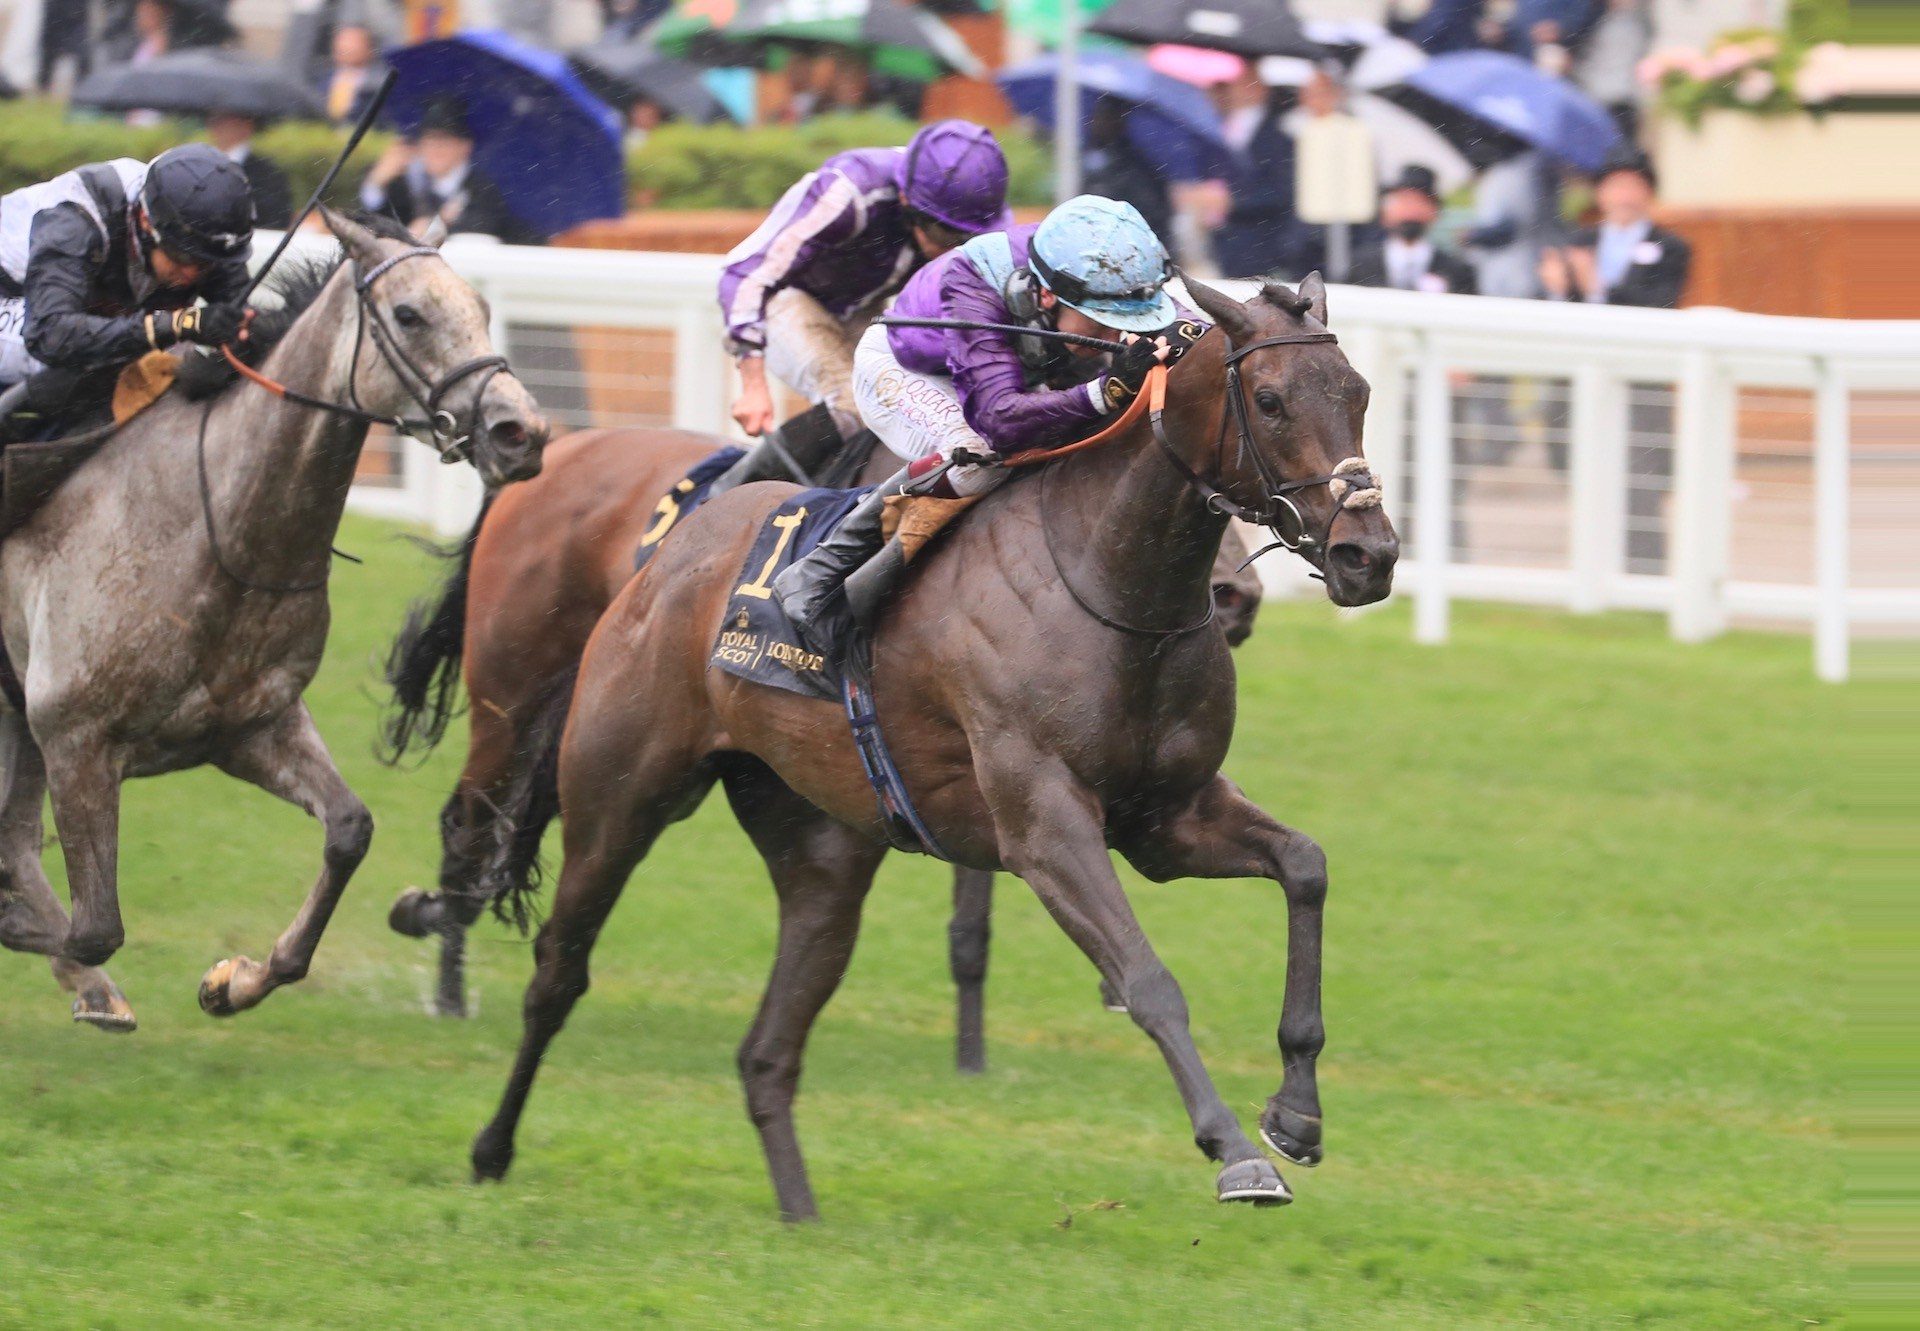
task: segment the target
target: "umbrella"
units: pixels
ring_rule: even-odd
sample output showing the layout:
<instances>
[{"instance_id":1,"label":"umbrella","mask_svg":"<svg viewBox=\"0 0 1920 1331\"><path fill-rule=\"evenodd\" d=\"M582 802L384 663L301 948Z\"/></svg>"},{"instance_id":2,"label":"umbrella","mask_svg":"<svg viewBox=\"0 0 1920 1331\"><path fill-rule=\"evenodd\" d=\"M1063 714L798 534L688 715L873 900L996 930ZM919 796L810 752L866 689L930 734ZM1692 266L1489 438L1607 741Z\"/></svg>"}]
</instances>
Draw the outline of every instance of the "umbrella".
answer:
<instances>
[{"instance_id":1,"label":"umbrella","mask_svg":"<svg viewBox=\"0 0 1920 1331\"><path fill-rule=\"evenodd\" d=\"M693 64L664 56L640 42L602 42L580 49L569 58L573 68L590 91L616 107L642 98L655 103L675 119L704 124L730 118L724 106L703 81L703 72Z\"/></svg>"},{"instance_id":2,"label":"umbrella","mask_svg":"<svg viewBox=\"0 0 1920 1331\"><path fill-rule=\"evenodd\" d=\"M1321 43L1345 70L1341 80L1348 88L1369 91L1402 82L1414 72L1432 58L1410 41L1394 36L1378 25L1355 20L1345 21L1307 20L1303 27L1312 39ZM1289 57L1270 57L1260 62L1259 69L1263 81L1272 86L1302 86L1317 68L1312 61Z\"/></svg>"},{"instance_id":3,"label":"umbrella","mask_svg":"<svg viewBox=\"0 0 1920 1331\"><path fill-rule=\"evenodd\" d=\"M1284 55L1314 58L1324 53L1305 33L1299 20L1277 0L1118 0L1089 25L1090 32L1142 45L1169 43L1219 50L1249 58Z\"/></svg>"},{"instance_id":4,"label":"umbrella","mask_svg":"<svg viewBox=\"0 0 1920 1331\"><path fill-rule=\"evenodd\" d=\"M650 34L661 52L715 63L764 62L795 46L824 45L857 51L880 73L923 83L951 72L983 77L985 68L956 33L940 19L895 0L744 0L730 17L728 0L703 0L697 8L690 4L663 19Z\"/></svg>"},{"instance_id":5,"label":"umbrella","mask_svg":"<svg viewBox=\"0 0 1920 1331\"><path fill-rule=\"evenodd\" d=\"M1152 70L1144 60L1112 52L1082 51L1075 68L1081 102L1081 122L1090 119L1096 102L1103 96L1117 97L1134 107L1127 119L1127 134L1134 146L1159 173L1175 181L1217 178L1228 174L1228 153L1217 111L1207 96L1193 86ZM1059 61L1050 54L1003 70L995 78L1017 112L1051 128L1054 120L1054 93Z\"/></svg>"},{"instance_id":6,"label":"umbrella","mask_svg":"<svg viewBox=\"0 0 1920 1331\"><path fill-rule=\"evenodd\" d=\"M624 175L619 117L588 90L561 56L494 31L474 31L388 51L388 61L399 74L387 106L387 117L404 132L416 131L429 104L448 97L460 102L476 143L475 164L499 186L509 210L529 228L551 235L592 219L620 216L624 207Z\"/></svg>"},{"instance_id":7,"label":"umbrella","mask_svg":"<svg viewBox=\"0 0 1920 1331\"><path fill-rule=\"evenodd\" d=\"M263 120L285 118L324 118L324 109L315 93L280 67L231 50L197 48L159 56L140 64L115 66L93 74L80 83L71 97L74 105L99 111L118 112L149 109L168 114L198 116L224 112Z\"/></svg>"},{"instance_id":8,"label":"umbrella","mask_svg":"<svg viewBox=\"0 0 1920 1331\"><path fill-rule=\"evenodd\" d=\"M1146 55L1147 64L1156 71L1203 89L1235 80L1245 72L1248 63L1240 57L1211 49L1170 44L1162 44L1149 49Z\"/></svg>"},{"instance_id":9,"label":"umbrella","mask_svg":"<svg viewBox=\"0 0 1920 1331\"><path fill-rule=\"evenodd\" d=\"M1583 172L1594 173L1621 136L1613 119L1601 106L1571 84L1541 72L1522 58L1488 50L1439 55L1381 94L1433 125L1470 160L1482 165L1490 150L1495 160L1511 155L1513 145L1537 148Z\"/></svg>"}]
</instances>

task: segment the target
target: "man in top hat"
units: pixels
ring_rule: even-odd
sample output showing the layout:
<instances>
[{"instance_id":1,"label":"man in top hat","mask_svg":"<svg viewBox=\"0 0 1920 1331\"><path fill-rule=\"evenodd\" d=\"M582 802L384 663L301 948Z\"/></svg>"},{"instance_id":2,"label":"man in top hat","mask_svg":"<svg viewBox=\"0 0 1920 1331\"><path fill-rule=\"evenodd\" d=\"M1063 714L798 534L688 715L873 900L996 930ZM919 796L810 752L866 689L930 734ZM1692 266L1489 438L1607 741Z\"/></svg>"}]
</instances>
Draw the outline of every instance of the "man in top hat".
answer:
<instances>
[{"instance_id":1,"label":"man in top hat","mask_svg":"<svg viewBox=\"0 0 1920 1331\"><path fill-rule=\"evenodd\" d=\"M1428 235L1442 208L1435 173L1422 165L1410 165L1382 190L1379 214L1381 237L1356 246L1347 279L1351 284L1435 293L1478 294L1475 268L1459 256L1434 245Z\"/></svg>"},{"instance_id":2,"label":"man in top hat","mask_svg":"<svg viewBox=\"0 0 1920 1331\"><path fill-rule=\"evenodd\" d=\"M412 141L396 141L376 163L361 186L360 201L368 210L386 212L419 233L437 218L445 223L450 234L486 234L511 244L542 244L545 238L531 231L512 215L498 186L473 163L474 141L461 106L448 98L430 103Z\"/></svg>"},{"instance_id":3,"label":"man in top hat","mask_svg":"<svg viewBox=\"0 0 1920 1331\"><path fill-rule=\"evenodd\" d=\"M255 211L255 225L275 231L290 225L293 209L291 180L278 164L255 150L253 140L259 126L258 118L224 110L215 110L206 119L206 136L211 145L240 167L246 178Z\"/></svg>"},{"instance_id":4,"label":"man in top hat","mask_svg":"<svg viewBox=\"0 0 1920 1331\"><path fill-rule=\"evenodd\" d=\"M1673 308L1679 306L1690 268L1690 247L1680 236L1654 223L1651 216L1658 180L1648 156L1631 143L1623 143L1604 160L1594 193L1601 218L1600 225L1577 232L1565 248L1544 252L1539 273L1548 298L1640 307Z\"/></svg>"}]
</instances>

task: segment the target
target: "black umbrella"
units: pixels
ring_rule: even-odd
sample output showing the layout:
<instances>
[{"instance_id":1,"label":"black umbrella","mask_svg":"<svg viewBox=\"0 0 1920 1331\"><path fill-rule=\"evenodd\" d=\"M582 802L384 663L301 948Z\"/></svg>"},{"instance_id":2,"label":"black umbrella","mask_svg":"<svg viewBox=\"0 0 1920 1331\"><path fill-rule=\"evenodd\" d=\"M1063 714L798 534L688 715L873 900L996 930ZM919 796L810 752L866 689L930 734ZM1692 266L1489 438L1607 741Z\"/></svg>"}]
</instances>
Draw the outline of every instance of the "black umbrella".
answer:
<instances>
[{"instance_id":1,"label":"black umbrella","mask_svg":"<svg viewBox=\"0 0 1920 1331\"><path fill-rule=\"evenodd\" d=\"M601 42L578 50L568 57L575 71L594 94L617 108L639 99L650 100L675 119L706 125L729 117L723 105L705 85L700 68L688 62L665 57L647 44L635 42Z\"/></svg>"},{"instance_id":2,"label":"black umbrella","mask_svg":"<svg viewBox=\"0 0 1920 1331\"><path fill-rule=\"evenodd\" d=\"M111 112L149 109L172 115L203 116L221 112L264 120L288 118L324 119L324 109L315 93L281 68L231 50L195 49L160 56L138 65L121 65L90 75L76 89L71 100L77 106Z\"/></svg>"},{"instance_id":3,"label":"black umbrella","mask_svg":"<svg viewBox=\"0 0 1920 1331\"><path fill-rule=\"evenodd\" d=\"M1306 36L1300 21L1278 0L1118 0L1092 22L1090 32L1144 45L1179 44L1229 52L1250 59L1276 55L1315 58L1326 54L1321 46Z\"/></svg>"}]
</instances>

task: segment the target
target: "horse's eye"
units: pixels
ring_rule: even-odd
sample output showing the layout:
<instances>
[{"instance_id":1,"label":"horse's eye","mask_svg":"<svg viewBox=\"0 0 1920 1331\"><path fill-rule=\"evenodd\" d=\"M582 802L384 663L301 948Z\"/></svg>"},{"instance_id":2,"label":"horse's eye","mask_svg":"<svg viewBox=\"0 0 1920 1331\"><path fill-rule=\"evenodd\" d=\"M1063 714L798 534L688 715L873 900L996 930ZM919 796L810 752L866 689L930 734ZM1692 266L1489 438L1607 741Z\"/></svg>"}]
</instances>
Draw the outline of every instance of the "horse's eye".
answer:
<instances>
[{"instance_id":1,"label":"horse's eye","mask_svg":"<svg viewBox=\"0 0 1920 1331\"><path fill-rule=\"evenodd\" d=\"M400 327L408 329L416 329L425 325L425 320L412 306L403 304L394 307L394 317Z\"/></svg>"},{"instance_id":2,"label":"horse's eye","mask_svg":"<svg viewBox=\"0 0 1920 1331\"><path fill-rule=\"evenodd\" d=\"M1255 398L1256 404L1263 413L1270 415L1279 415L1284 414L1284 405L1280 394L1270 389L1263 389L1256 393Z\"/></svg>"}]
</instances>

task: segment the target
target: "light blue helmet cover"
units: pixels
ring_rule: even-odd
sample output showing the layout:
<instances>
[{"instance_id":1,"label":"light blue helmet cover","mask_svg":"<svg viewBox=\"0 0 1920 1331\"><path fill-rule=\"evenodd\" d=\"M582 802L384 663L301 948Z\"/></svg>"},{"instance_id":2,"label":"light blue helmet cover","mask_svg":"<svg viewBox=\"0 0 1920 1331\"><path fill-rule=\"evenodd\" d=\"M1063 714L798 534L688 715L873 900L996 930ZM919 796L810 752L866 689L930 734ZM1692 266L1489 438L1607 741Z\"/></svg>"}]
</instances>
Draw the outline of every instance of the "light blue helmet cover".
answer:
<instances>
[{"instance_id":1,"label":"light blue helmet cover","mask_svg":"<svg viewBox=\"0 0 1920 1331\"><path fill-rule=\"evenodd\" d=\"M1158 238L1132 204L1083 194L1056 206L1038 227L1029 245L1029 265L1041 282L1065 304L1104 325L1120 331L1147 333L1168 327L1178 316L1177 308L1163 287L1172 274L1172 261Z\"/></svg>"}]
</instances>

